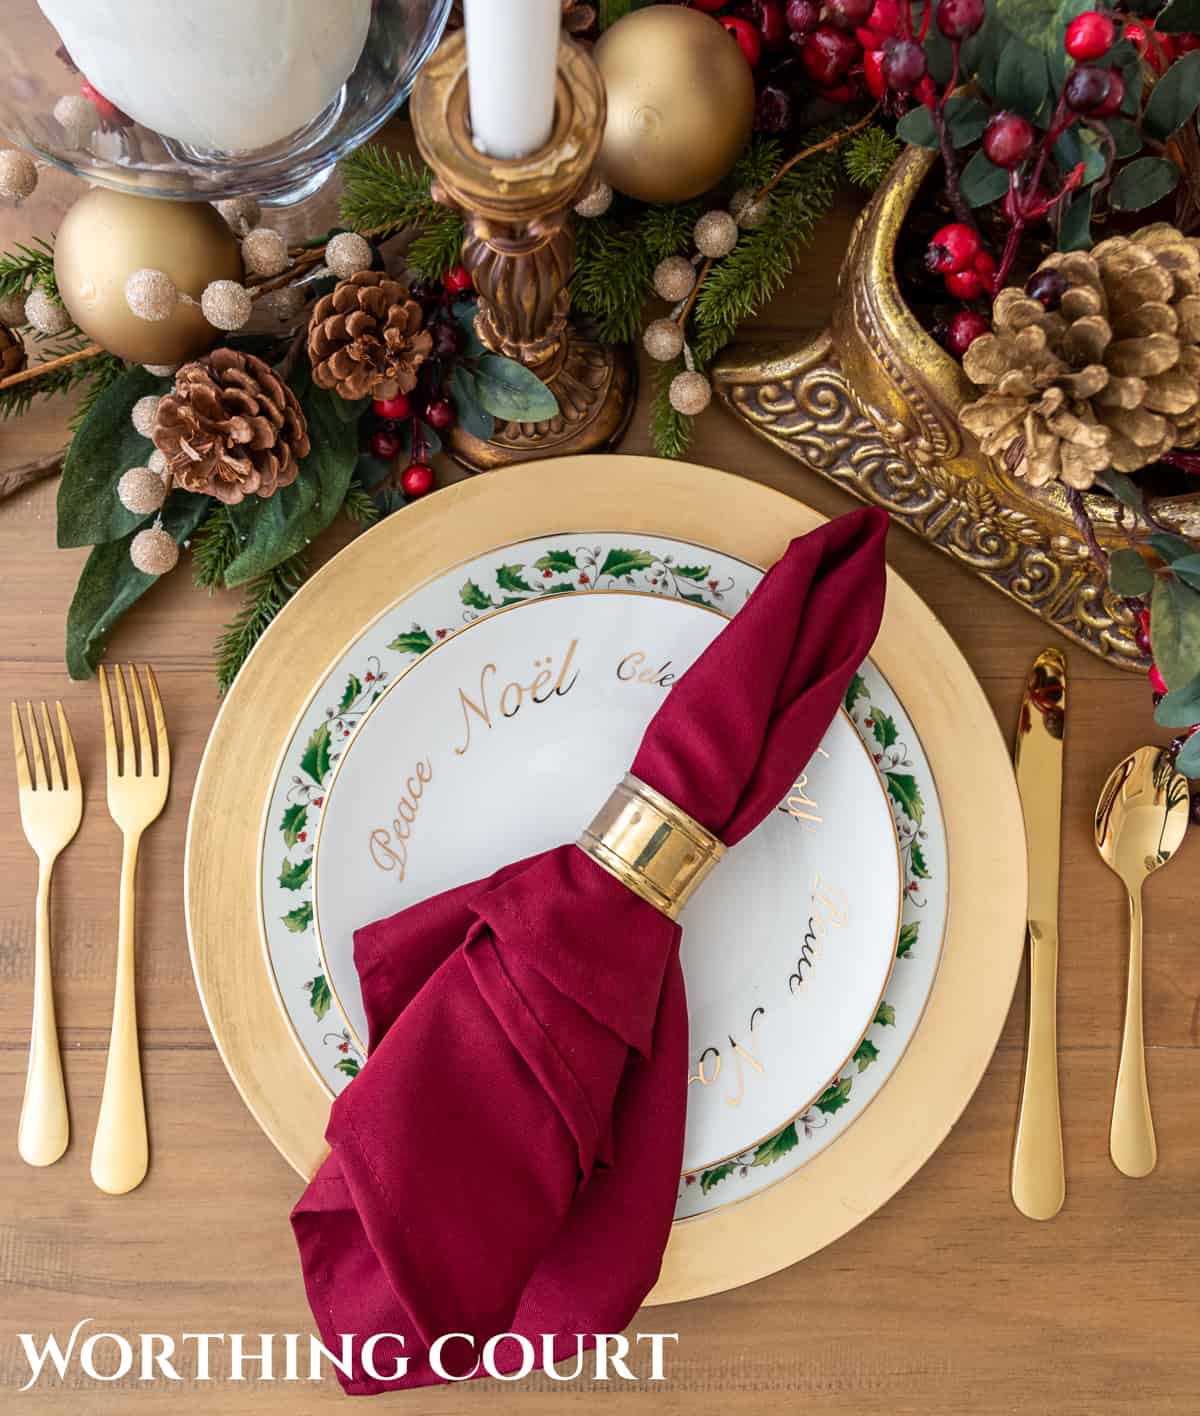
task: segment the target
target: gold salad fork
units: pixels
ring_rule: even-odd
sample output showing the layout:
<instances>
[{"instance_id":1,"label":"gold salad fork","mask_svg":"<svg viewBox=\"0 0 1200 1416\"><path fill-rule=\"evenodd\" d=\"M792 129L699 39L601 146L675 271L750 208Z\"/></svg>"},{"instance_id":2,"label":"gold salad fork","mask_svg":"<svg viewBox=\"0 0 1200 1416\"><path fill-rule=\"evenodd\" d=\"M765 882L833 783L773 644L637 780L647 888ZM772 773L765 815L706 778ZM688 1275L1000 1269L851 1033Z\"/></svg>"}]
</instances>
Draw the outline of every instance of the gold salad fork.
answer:
<instances>
[{"instance_id":1,"label":"gold salad fork","mask_svg":"<svg viewBox=\"0 0 1200 1416\"><path fill-rule=\"evenodd\" d=\"M18 784L20 817L25 836L38 858L33 1022L27 1076L19 1124L18 1147L21 1157L32 1166L53 1164L65 1151L69 1138L69 1120L56 1026L50 956L50 883L56 858L77 832L82 814L83 795L72 738L62 704L55 703L63 750L60 758L45 701L39 707L45 742L44 754L32 705L27 701L28 755L17 705L11 703L11 717Z\"/></svg>"},{"instance_id":2,"label":"gold salad fork","mask_svg":"<svg viewBox=\"0 0 1200 1416\"><path fill-rule=\"evenodd\" d=\"M119 1195L134 1189L144 1178L148 1163L148 1146L137 1029L134 948L134 909L137 854L142 833L160 815L166 800L170 771L170 753L163 710L153 669L144 668L154 720L153 743L138 673L131 665L127 670L137 723L135 742L124 676L119 666L114 671L120 729L120 753L105 668L99 668L106 751L107 796L110 815L124 835L114 1010L102 1097L91 1161L91 1177L100 1190Z\"/></svg>"}]
</instances>

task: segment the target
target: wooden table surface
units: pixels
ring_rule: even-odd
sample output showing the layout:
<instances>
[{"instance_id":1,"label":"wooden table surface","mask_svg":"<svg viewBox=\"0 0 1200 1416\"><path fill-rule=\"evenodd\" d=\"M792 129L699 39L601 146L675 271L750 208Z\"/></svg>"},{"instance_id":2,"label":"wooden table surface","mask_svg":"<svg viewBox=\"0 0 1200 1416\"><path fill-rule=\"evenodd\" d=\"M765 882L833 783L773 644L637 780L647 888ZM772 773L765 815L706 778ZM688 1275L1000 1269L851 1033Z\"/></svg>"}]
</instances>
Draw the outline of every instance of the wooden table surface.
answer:
<instances>
[{"instance_id":1,"label":"wooden table surface","mask_svg":"<svg viewBox=\"0 0 1200 1416\"><path fill-rule=\"evenodd\" d=\"M1068 1195L1062 1215L1049 1225L1026 1222L1009 1202L1008 1174L1023 1055L1024 979L986 1078L946 1143L894 1200L836 1244L789 1270L724 1295L642 1314L641 1329L680 1333L662 1384L559 1387L540 1377L513 1388L490 1382L380 1399L383 1404L429 1412L641 1411L652 1393L655 1412L1040 1413L1071 1416L1197 1412L1200 1387L1200 969L1195 840L1147 891L1146 1031L1161 1161L1151 1178L1127 1180L1108 1161L1107 1136L1125 989L1125 906L1119 885L1091 845L1091 811L1106 773L1124 752L1155 737L1146 683L1071 647L1072 700L1065 755L1060 1042ZM0 1388L20 1387L30 1376L17 1333L67 1335L81 1317L118 1332L311 1332L288 1217L299 1182L245 1110L210 1040L189 968L182 899L184 837L193 778L217 707L210 648L235 599L197 591L183 569L147 597L113 633L109 657L155 664L172 734L174 773L169 808L144 840L139 878L138 991L153 1161L145 1184L123 1199L97 1193L87 1174L110 1024L120 840L104 806L102 732L95 684L68 682L62 652L64 619L83 552L55 550L53 480L0 503L0 698L62 698L72 718L88 795L84 825L58 866L53 912L55 978L74 1140L57 1166L33 1171L15 1153L32 991L34 860L21 833L7 746L0 747L0 1134ZM894 532L890 560L940 616L980 677L1006 736L1013 732L1024 673L1036 652L1056 638L1025 612L911 535ZM342 1398L335 1384L195 1383L192 1363L187 1386L48 1378L24 1398L34 1412L302 1413L335 1409ZM699 422L692 458L767 483L834 515L852 502L715 408ZM855 203L848 196L825 222L787 289L757 321L755 333L801 337L825 315ZM80 185L50 173L30 204L0 213L0 246L53 226ZM20 422L0 425L0 469L62 444L64 408L58 403ZM621 450L649 452L644 398ZM321 541L322 558L347 538L338 531Z\"/></svg>"}]
</instances>

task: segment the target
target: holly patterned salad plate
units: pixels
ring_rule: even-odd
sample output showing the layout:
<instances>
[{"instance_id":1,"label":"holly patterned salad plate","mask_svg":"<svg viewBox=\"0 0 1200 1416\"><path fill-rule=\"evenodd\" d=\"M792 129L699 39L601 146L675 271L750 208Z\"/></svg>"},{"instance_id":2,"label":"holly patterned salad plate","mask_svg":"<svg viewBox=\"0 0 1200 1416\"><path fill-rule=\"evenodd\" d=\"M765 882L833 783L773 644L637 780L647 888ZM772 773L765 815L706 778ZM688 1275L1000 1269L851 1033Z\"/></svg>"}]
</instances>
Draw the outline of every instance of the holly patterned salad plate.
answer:
<instances>
[{"instance_id":1,"label":"holly patterned salad plate","mask_svg":"<svg viewBox=\"0 0 1200 1416\"><path fill-rule=\"evenodd\" d=\"M201 1002L228 1072L265 1133L303 1177L321 1164L329 1103L362 1066L362 1050L333 993L353 1017L353 982L327 936L330 973L320 959L313 896L326 849L350 849L354 839L337 827L340 764L371 763L370 730L346 753L366 715L412 669L413 689L466 664L487 636L511 633L534 659L565 654L563 647L534 647L533 626L602 623L614 649L618 626L636 625L648 680L619 685L652 699L663 660L642 630L710 636L739 607L793 538L821 524L818 514L780 491L696 465L606 454L541 462L453 485L387 519L348 546L301 589L267 631L226 697L201 764L193 796L185 871L189 941ZM979 1082L1002 1030L1023 952L1026 890L1023 825L1007 746L977 680L935 615L892 571L881 634L846 694L837 757L812 763L809 780L856 759L879 775L860 801L880 834L885 800L895 828L888 868L878 867L894 902L899 850L900 920L890 917L891 970L873 1016L851 1027L827 1077L798 1083L786 1103L728 1141L692 1152L653 1303L681 1301L748 1282L805 1257L868 1217L911 1178L946 1136ZM729 948L740 1006L761 986L783 1022L792 999L783 996L805 943L819 836L784 809L766 825L801 862L770 860L770 890L793 889L777 912L770 952L796 939L800 947L784 978ZM389 849L428 890L448 882L430 872L436 790L451 779L453 712L440 725L442 758L400 735L394 754L423 796L410 824L393 789L376 848L390 868ZM705 983L696 975L691 1095L745 1116L766 1080L750 1061L763 1055L732 1028L701 1064ZM461 832L487 820L501 841L471 847L480 866L514 856L543 809L541 786L523 795L507 785L505 802L459 801ZM553 839L570 840L629 762L624 746L570 819L557 822ZM697 907L756 859L751 840L729 853L692 903ZM529 662L495 687L521 682L523 707L505 727L571 706L523 702L541 667ZM812 985L839 965L845 931L828 928L812 950ZM869 892L865 879L836 879L856 909ZM849 807L802 792L829 821ZM609 684L601 725L611 717L618 687ZM483 719L469 710L481 762ZM343 896L318 889L323 930L327 903ZM438 851L454 846L440 827Z\"/></svg>"},{"instance_id":2,"label":"holly patterned salad plate","mask_svg":"<svg viewBox=\"0 0 1200 1416\"><path fill-rule=\"evenodd\" d=\"M328 987L359 1050L368 1028L352 950L355 928L532 854L575 839L628 767L650 720L675 682L727 624L726 616L688 600L612 589L584 595L547 593L489 613L432 648L392 680L352 735L328 783L311 866L315 934ZM841 712L777 810L726 858L681 916L690 1031L684 1172L708 1171L776 1134L809 1106L848 1062L875 1020L898 943L902 889L897 833L882 780L866 744Z\"/></svg>"}]
</instances>

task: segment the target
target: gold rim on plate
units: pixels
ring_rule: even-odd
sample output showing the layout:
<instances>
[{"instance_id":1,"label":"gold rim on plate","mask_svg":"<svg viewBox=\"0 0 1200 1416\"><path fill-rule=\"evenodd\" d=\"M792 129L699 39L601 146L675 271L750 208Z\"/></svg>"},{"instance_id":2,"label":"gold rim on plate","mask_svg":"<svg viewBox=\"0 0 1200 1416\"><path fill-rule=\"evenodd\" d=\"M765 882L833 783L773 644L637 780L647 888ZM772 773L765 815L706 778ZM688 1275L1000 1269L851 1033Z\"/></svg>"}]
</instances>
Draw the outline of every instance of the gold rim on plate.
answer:
<instances>
[{"instance_id":1,"label":"gold rim on plate","mask_svg":"<svg viewBox=\"0 0 1200 1416\"><path fill-rule=\"evenodd\" d=\"M793 539L826 519L784 494L736 476L689 464L607 454L542 461L454 485L389 518L348 546L299 591L259 643L224 701L199 769L189 822L185 863L185 900L191 956L202 1004L220 1054L247 1106L275 1145L301 1175L311 1175L324 1157L329 1094L298 1047L278 1001L258 934L260 811L246 812L244 803L265 801L280 750L319 677L380 610L381 586L391 602L458 562L505 543L586 524L702 542L754 564L770 566ZM792 1174L745 1200L674 1226L651 1303L676 1302L739 1286L794 1263L840 1237L898 1192L945 1138L981 1080L1006 1018L1023 951L1027 868L1023 823L1008 751L979 683L942 625L904 581L890 571L883 624L871 656L919 732L941 800L949 851L948 925L939 975L919 1026L884 1089L887 1104L871 1105L829 1146Z\"/></svg>"},{"instance_id":2,"label":"gold rim on plate","mask_svg":"<svg viewBox=\"0 0 1200 1416\"><path fill-rule=\"evenodd\" d=\"M537 605L558 602L545 599L495 608L446 637L401 670L368 708L344 746L324 792L326 803L319 820L311 859L313 926L317 949L331 1000L359 1051L366 1055L367 1048L342 1000L328 958L320 922L318 884L320 851L328 809L341 771L372 717L395 688L447 644L489 620ZM862 1027L830 1076L835 1080L851 1060L873 1024L885 994L898 948L904 903L904 876L898 832L882 774L844 707L839 707L838 715L845 720L853 742L862 750L881 796L894 847L897 884L897 905L888 968ZM753 1149L803 1114L816 1101L829 1082L828 1077L814 1093L756 1138L727 1153L697 1163L682 1171L680 1177L712 1168ZM733 617L712 606L674 600L665 602L684 606L688 612L701 611L727 622ZM641 592L620 588L592 590L590 595L646 598ZM331 1102L334 1094L325 1081L321 1080ZM304 1048L293 1027L298 1047Z\"/></svg>"}]
</instances>

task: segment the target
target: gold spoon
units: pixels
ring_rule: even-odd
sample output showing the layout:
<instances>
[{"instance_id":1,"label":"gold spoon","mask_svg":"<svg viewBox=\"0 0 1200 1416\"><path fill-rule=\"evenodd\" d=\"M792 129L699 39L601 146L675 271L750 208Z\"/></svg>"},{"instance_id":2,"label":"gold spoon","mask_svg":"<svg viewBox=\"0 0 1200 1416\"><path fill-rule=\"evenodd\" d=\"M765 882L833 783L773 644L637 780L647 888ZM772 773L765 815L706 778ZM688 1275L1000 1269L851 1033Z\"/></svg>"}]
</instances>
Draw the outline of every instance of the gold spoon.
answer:
<instances>
[{"instance_id":1,"label":"gold spoon","mask_svg":"<svg viewBox=\"0 0 1200 1416\"><path fill-rule=\"evenodd\" d=\"M1131 1177L1145 1176L1155 1168L1157 1153L1145 1066L1142 994L1142 885L1146 878L1170 859L1184 838L1188 820L1189 796L1186 778L1173 767L1165 749L1143 746L1129 755L1113 771L1102 790L1095 814L1095 841L1101 857L1126 886L1130 909L1130 944L1125 1019L1110 1134L1110 1155L1118 1170Z\"/></svg>"}]
</instances>

